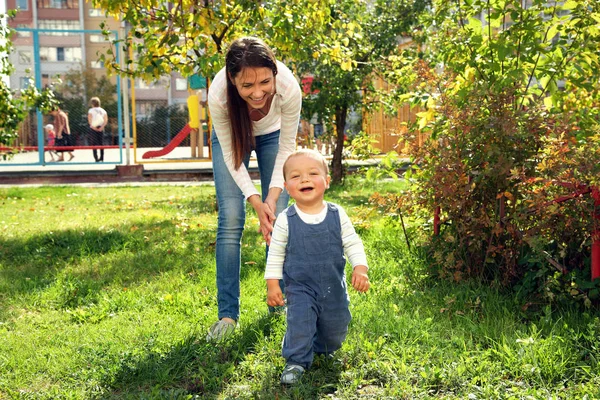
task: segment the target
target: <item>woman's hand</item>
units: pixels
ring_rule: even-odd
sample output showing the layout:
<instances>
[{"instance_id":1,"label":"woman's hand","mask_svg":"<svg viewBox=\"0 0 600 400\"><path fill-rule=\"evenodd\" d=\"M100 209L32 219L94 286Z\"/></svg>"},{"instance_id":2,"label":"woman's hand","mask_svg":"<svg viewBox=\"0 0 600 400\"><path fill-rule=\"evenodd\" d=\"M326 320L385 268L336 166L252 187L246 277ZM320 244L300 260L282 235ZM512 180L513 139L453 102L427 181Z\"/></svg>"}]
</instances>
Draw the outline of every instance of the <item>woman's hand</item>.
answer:
<instances>
[{"instance_id":1,"label":"woman's hand","mask_svg":"<svg viewBox=\"0 0 600 400\"><path fill-rule=\"evenodd\" d=\"M258 230L263 236L268 246L270 243L271 232L273 231L273 224L275 220L275 214L271 207L268 203L264 203L260 201L259 195L253 195L248 198L248 200L251 204L255 210L259 219L260 225Z\"/></svg>"}]
</instances>

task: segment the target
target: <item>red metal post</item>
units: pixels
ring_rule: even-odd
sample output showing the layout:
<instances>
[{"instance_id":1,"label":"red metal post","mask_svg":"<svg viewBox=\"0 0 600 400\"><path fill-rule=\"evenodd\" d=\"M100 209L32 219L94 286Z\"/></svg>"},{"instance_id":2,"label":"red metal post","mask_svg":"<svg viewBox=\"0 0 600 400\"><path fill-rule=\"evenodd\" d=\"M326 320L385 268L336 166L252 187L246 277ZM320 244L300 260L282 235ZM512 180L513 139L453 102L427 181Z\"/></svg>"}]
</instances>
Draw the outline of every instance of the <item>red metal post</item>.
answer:
<instances>
[{"instance_id":1,"label":"red metal post","mask_svg":"<svg viewBox=\"0 0 600 400\"><path fill-rule=\"evenodd\" d=\"M435 209L434 214L434 235L439 235L440 231L440 208L438 205Z\"/></svg>"},{"instance_id":2,"label":"red metal post","mask_svg":"<svg viewBox=\"0 0 600 400\"><path fill-rule=\"evenodd\" d=\"M600 188L596 187L592 189L592 196L595 202L595 212L594 219L596 220L594 223L595 228L592 234L591 267L591 279L592 281L597 278L600 278Z\"/></svg>"}]
</instances>

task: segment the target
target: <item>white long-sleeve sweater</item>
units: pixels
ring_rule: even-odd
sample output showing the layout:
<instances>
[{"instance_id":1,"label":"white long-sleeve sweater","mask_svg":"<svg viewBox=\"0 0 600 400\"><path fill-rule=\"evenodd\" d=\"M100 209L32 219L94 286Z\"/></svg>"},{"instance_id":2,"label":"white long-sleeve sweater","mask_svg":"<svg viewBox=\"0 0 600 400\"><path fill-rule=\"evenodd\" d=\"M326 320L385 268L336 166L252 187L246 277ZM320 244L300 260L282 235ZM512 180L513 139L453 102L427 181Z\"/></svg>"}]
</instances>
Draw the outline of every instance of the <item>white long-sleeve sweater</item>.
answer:
<instances>
[{"instance_id":1,"label":"white long-sleeve sweater","mask_svg":"<svg viewBox=\"0 0 600 400\"><path fill-rule=\"evenodd\" d=\"M299 82L290 70L282 63L277 60L276 91L268 114L259 121L253 121L253 135L258 136L268 134L280 129L279 148L269 188L275 187L283 189L283 164L290 153L294 152L296 145L296 138L302 101L302 96ZM234 169L230 121L227 106L227 84L225 67L215 77L209 89L208 98L208 104L214 130L222 149L225 163L234 180L242 191L246 199L255 194L259 194L253 183L247 170L243 163L238 170Z\"/></svg>"},{"instance_id":2,"label":"white long-sleeve sweater","mask_svg":"<svg viewBox=\"0 0 600 400\"><path fill-rule=\"evenodd\" d=\"M283 275L283 265L285 258L285 251L288 240L288 230L287 209L280 213L277 217L271 239L265 271L265 279L282 279ZM340 218L341 228L341 234L344 253L349 261L353 268L359 265L363 265L368 267L364 246L360 238L356 232L349 217L343 208L335 204ZM320 213L314 215L305 213L301 211L294 205L290 207L296 207L296 211L299 217L307 224L318 224L325 220L328 210L326 204Z\"/></svg>"}]
</instances>

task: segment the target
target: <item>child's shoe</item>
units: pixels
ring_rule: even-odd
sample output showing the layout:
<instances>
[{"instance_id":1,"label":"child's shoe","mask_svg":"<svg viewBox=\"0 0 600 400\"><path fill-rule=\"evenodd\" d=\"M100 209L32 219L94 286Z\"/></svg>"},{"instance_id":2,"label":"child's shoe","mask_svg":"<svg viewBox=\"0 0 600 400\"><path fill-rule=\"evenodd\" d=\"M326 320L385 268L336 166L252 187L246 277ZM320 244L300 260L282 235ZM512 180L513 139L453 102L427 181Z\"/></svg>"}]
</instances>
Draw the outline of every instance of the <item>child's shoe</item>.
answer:
<instances>
[{"instance_id":1,"label":"child's shoe","mask_svg":"<svg viewBox=\"0 0 600 400\"><path fill-rule=\"evenodd\" d=\"M207 335L206 340L209 341L220 341L224 339L233 333L235 329L236 325L228 321L223 320L219 320L211 326Z\"/></svg>"},{"instance_id":2,"label":"child's shoe","mask_svg":"<svg viewBox=\"0 0 600 400\"><path fill-rule=\"evenodd\" d=\"M302 366L294 364L286 364L286 365L281 376L281 383L289 385L295 384L299 382L305 370Z\"/></svg>"}]
</instances>

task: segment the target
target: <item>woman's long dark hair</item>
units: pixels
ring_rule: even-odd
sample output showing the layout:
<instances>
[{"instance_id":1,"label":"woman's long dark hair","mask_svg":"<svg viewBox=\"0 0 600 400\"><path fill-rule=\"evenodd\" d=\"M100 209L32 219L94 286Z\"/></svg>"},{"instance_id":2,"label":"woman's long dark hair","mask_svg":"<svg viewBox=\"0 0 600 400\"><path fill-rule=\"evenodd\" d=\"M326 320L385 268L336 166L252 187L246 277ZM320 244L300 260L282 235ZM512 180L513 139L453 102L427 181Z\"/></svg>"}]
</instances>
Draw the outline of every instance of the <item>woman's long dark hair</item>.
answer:
<instances>
[{"instance_id":1,"label":"woman's long dark hair","mask_svg":"<svg viewBox=\"0 0 600 400\"><path fill-rule=\"evenodd\" d=\"M254 140L251 121L246 102L239 94L237 88L232 80L246 67L257 68L265 67L272 70L275 77L277 74L277 68L275 56L270 48L260 39L253 37L243 37L232 42L228 50L226 58L227 92L227 102L232 134L232 145L234 160L234 166L236 170L240 167L245 156L251 152L254 144Z\"/></svg>"}]
</instances>

